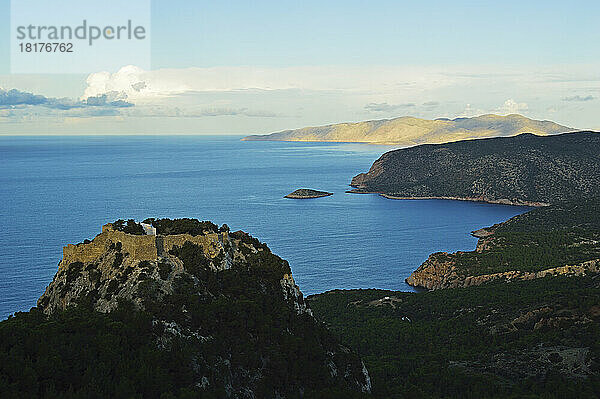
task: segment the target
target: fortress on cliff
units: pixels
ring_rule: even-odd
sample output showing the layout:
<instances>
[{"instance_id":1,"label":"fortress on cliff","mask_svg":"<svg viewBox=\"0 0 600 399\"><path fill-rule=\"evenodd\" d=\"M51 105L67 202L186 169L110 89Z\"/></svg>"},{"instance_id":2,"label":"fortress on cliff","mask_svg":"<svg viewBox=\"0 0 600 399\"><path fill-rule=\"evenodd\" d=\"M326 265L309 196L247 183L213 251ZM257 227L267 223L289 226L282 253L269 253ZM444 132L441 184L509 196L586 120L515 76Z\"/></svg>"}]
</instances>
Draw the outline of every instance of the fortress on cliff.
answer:
<instances>
[{"instance_id":1,"label":"fortress on cliff","mask_svg":"<svg viewBox=\"0 0 600 399\"><path fill-rule=\"evenodd\" d=\"M129 234L115 229L111 222L102 227L102 232L89 242L75 244L70 244L63 248L63 259L58 269L75 262L87 263L97 261L110 245L120 243L123 252L127 253L134 259L138 261L153 261L167 254L174 246L181 246L187 242L201 246L208 257L213 258L218 255L221 245L229 241L229 236L227 231L216 233L212 232L201 235L180 234L162 235L152 225L143 224L145 235Z\"/></svg>"}]
</instances>

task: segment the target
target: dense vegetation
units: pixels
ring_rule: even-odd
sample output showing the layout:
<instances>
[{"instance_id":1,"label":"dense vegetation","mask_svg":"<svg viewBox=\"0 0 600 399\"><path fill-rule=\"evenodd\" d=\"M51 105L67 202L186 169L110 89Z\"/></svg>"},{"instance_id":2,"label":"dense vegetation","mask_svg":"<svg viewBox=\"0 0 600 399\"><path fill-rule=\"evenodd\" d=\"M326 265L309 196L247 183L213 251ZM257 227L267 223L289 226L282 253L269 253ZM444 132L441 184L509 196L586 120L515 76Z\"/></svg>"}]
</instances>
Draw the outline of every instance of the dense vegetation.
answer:
<instances>
[{"instance_id":1,"label":"dense vegetation","mask_svg":"<svg viewBox=\"0 0 600 399\"><path fill-rule=\"evenodd\" d=\"M175 219L158 219L151 218L144 220L144 222L150 224L157 229L157 234L166 235L185 234L189 234L193 236L201 235L207 232L216 232L226 230L229 228L224 225L222 226L220 231L217 225L209 221L200 221L196 219L187 218Z\"/></svg>"},{"instance_id":2,"label":"dense vegetation","mask_svg":"<svg viewBox=\"0 0 600 399\"><path fill-rule=\"evenodd\" d=\"M579 199L575 201L567 201L547 207L540 207L520 215L514 217L505 222L495 226L497 232L539 232L571 230L600 231L600 197L594 197Z\"/></svg>"},{"instance_id":3,"label":"dense vegetation","mask_svg":"<svg viewBox=\"0 0 600 399\"><path fill-rule=\"evenodd\" d=\"M600 258L600 230L561 230L545 232L496 232L489 241L487 249L483 251L462 252L450 255L461 275L468 276L473 276L496 273L514 270L529 272L534 272L566 265L575 265L586 261Z\"/></svg>"},{"instance_id":4,"label":"dense vegetation","mask_svg":"<svg viewBox=\"0 0 600 399\"><path fill-rule=\"evenodd\" d=\"M0 323L0 398L27 398L31 397L48 398L133 398L140 397L157 398L192 397L193 391L184 387L192 382L189 373L181 364L189 364L191 360L184 341L180 342L169 350L159 350L153 341L154 330L150 316L121 309L106 315L79 307L48 318L39 311L33 310L27 313L19 313L14 317Z\"/></svg>"},{"instance_id":5,"label":"dense vegetation","mask_svg":"<svg viewBox=\"0 0 600 399\"><path fill-rule=\"evenodd\" d=\"M373 290L333 291L307 298L316 316L323 321L348 345L359 351L372 376L374 397L381 398L595 398L600 396L599 357L600 351L600 275L591 277L551 278L521 282L489 284L485 286L414 293ZM581 354L581 358L572 357L573 353Z\"/></svg>"},{"instance_id":6,"label":"dense vegetation","mask_svg":"<svg viewBox=\"0 0 600 399\"><path fill-rule=\"evenodd\" d=\"M479 250L468 252L459 252L450 254L438 253L431 256L438 262L452 262L458 277L476 276L511 271L535 272L567 265L575 265L591 260L600 259L600 198L590 198L585 200L560 203L546 207L538 208L486 229L490 234L480 240Z\"/></svg>"},{"instance_id":7,"label":"dense vegetation","mask_svg":"<svg viewBox=\"0 0 600 399\"><path fill-rule=\"evenodd\" d=\"M351 185L370 192L381 192L400 197L458 197L491 200L505 199L516 202L522 201L555 203L567 200L577 200L600 195L600 134L592 132L578 132L543 137L530 134L523 134L515 137L472 140L436 145L423 145L387 152L375 162L368 173L355 176Z\"/></svg>"},{"instance_id":8,"label":"dense vegetation","mask_svg":"<svg viewBox=\"0 0 600 399\"><path fill-rule=\"evenodd\" d=\"M113 228L116 230L135 235L144 235L145 232L142 226L134 220L130 219L126 221L120 219L112 223Z\"/></svg>"},{"instance_id":9,"label":"dense vegetation","mask_svg":"<svg viewBox=\"0 0 600 399\"><path fill-rule=\"evenodd\" d=\"M100 259L87 263L73 262L57 275L62 288L50 295L70 299L71 307L45 315L47 301L40 300L39 307L0 322L0 398L222 398L233 392L247 392L242 397L272 398L280 394L288 398L298 398L303 391L306 398L354 398L363 397L354 379L362 373L362 364L354 352L340 350L338 339L307 312L299 312L298 307L304 304L302 296L291 298L282 291L281 277L290 273L289 263L270 252L268 247L246 233L236 232L231 235L240 240L241 253L235 253L231 243L223 246L219 255L210 259L200 246L187 242L172 249L169 257L132 263L128 255L123 255L121 243L110 244ZM92 310L101 298L118 300L118 308L107 313ZM172 230L207 225L184 222L171 224L161 221L158 226L169 226ZM226 269L215 268L226 256L238 259ZM331 365L340 368L340 375L331 375ZM182 262L184 270L175 270Z\"/></svg>"},{"instance_id":10,"label":"dense vegetation","mask_svg":"<svg viewBox=\"0 0 600 399\"><path fill-rule=\"evenodd\" d=\"M495 232L487 241L485 251L461 253L453 256L458 267L464 275L476 275L500 272L511 270L536 271L567 265L573 265L586 261L600 258L600 198L591 198L578 201L560 203L547 207L538 208L513 218L491 228Z\"/></svg>"},{"instance_id":11,"label":"dense vegetation","mask_svg":"<svg viewBox=\"0 0 600 399\"><path fill-rule=\"evenodd\" d=\"M211 339L205 343L189 337L174 337L166 348L157 345L157 337L165 330L163 325L152 323L154 317L147 313L136 312L126 305L108 314L102 314L80 306L48 317L36 310L18 315L0 323L0 395L3 399L42 398L222 398L226 396L222 388L199 390L195 386L198 371L204 367L203 362L218 362L222 364L223 379L227 381L227 367L220 355L227 352L232 354L229 362L251 368L257 366L257 353L271 357L257 397L262 397L273 389L275 381L288 381L290 385L307 382L313 389L307 391L307 397L357 398L361 395L339 388L323 388L331 383L324 380L319 357L311 350L323 344L322 340L333 339L323 328L315 329L313 321L306 318L297 319L293 334L281 331L279 323L286 322L290 314L284 311L281 317L272 320L270 310L283 310L280 304L273 306L264 301L254 302L249 299L235 301L226 299L204 304L180 292L168 302L169 310L175 301L193 305L194 321L213 334ZM262 339L251 339L250 332ZM283 334L285 341L278 340ZM198 359L199 350L203 358ZM300 339L295 334L302 334Z\"/></svg>"}]
</instances>

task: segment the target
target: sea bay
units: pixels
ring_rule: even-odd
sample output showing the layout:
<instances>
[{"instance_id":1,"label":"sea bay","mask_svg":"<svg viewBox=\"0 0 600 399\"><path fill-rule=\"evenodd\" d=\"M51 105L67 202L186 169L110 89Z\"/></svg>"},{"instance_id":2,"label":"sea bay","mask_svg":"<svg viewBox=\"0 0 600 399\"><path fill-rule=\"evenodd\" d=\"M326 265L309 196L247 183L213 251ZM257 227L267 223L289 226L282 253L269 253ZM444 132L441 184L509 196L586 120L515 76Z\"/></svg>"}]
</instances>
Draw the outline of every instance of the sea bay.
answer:
<instances>
[{"instance_id":1,"label":"sea bay","mask_svg":"<svg viewBox=\"0 0 600 399\"><path fill-rule=\"evenodd\" d=\"M340 143L267 142L242 142L239 136L165 136L80 136L0 137L0 193L2 198L0 216L0 318L32 307L54 275L65 245L93 238L105 223L121 218L188 217L228 224L232 230L244 230L268 244L274 253L289 261L296 280L305 295L338 288L376 288L412 290L403 280L434 251L472 250L477 242L468 232L503 221L530 208L444 200L391 200L375 195L345 193L353 176L368 169L374 160L393 147ZM332 196L314 199L286 199L282 197L298 188L310 188L332 192Z\"/></svg>"}]
</instances>

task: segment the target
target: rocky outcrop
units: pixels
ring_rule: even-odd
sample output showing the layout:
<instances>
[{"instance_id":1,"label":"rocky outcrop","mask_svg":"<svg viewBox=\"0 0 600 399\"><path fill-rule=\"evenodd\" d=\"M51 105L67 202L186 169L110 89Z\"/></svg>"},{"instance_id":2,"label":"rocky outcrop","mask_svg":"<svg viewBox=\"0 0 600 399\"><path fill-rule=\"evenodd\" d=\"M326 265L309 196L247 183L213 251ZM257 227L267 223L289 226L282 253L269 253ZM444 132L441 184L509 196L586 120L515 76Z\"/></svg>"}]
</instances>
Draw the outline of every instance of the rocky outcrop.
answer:
<instances>
[{"instance_id":1,"label":"rocky outcrop","mask_svg":"<svg viewBox=\"0 0 600 399\"><path fill-rule=\"evenodd\" d=\"M75 307L83 306L102 313L109 313L124 307L151 315L156 329L156 345L166 351L179 340L184 340L194 355L194 364L189 366L197 375L196 389L200 391L225 392L227 397L294 397L329 387L348 391L371 392L369 375L359 357L342 345L316 320L294 280L288 263L270 252L268 247L246 233L211 229L192 234L162 234L160 228L152 235L123 233L108 223L92 241L66 247L56 275L38 302L38 308L50 316ZM231 352L233 346L253 349L243 356ZM185 220L186 225L194 227L193 221ZM286 372L277 372L277 368L285 368ZM295 349L284 349L292 343ZM310 373L302 372L303 368L311 369ZM236 321L234 314L239 314L240 320Z\"/></svg>"},{"instance_id":2,"label":"rocky outcrop","mask_svg":"<svg viewBox=\"0 0 600 399\"><path fill-rule=\"evenodd\" d=\"M585 347L575 348L563 346L541 346L531 349L517 350L495 354L477 361L450 361L449 366L459 368L468 373L489 373L504 379L508 382L528 378L535 378L552 372L573 378L586 378L593 373L593 363L590 353L590 349Z\"/></svg>"},{"instance_id":3,"label":"rocky outcrop","mask_svg":"<svg viewBox=\"0 0 600 399\"><path fill-rule=\"evenodd\" d=\"M600 273L600 259L591 260L574 265L568 265L551 268L535 272L531 272L515 270L497 273L477 275L469 275L465 276L461 274L461 270L456 267L454 259L455 254L450 254L443 252L430 255L428 259L406 279L407 283L412 286L425 288L431 290L474 286L498 280L509 282L515 280L529 280L547 277L548 276L581 276L591 273Z\"/></svg>"},{"instance_id":4,"label":"rocky outcrop","mask_svg":"<svg viewBox=\"0 0 600 399\"><path fill-rule=\"evenodd\" d=\"M475 251L450 253L442 252L434 253L405 280L408 284L433 290L446 288L465 287L496 281L532 280L549 276L578 276L600 272L600 220L598 211L600 207L600 198L560 203L535 209L512 218L507 221L470 232L478 240Z\"/></svg>"},{"instance_id":5,"label":"rocky outcrop","mask_svg":"<svg viewBox=\"0 0 600 399\"><path fill-rule=\"evenodd\" d=\"M59 264L58 271L52 282L38 301L38 305L43 308L45 313L50 314L57 310L63 310L81 300L82 296L95 296L94 307L97 311L105 312L113 310L121 299L132 301L138 308L142 308L141 299L137 294L140 285L147 279L151 279L158 284L158 292L172 293L172 282L185 272L182 261L171 254L174 248L181 247L186 243L199 246L209 261L207 265L214 271L231 268L232 257L236 255L233 245L235 241L230 240L227 232L217 232L194 236L188 234L166 235L138 235L128 234L114 229L110 223L102 227L102 232L91 241L74 245L70 244L63 248L63 258ZM159 265L171 270L166 276L159 273ZM222 253L222 257L215 259Z\"/></svg>"},{"instance_id":6,"label":"rocky outcrop","mask_svg":"<svg viewBox=\"0 0 600 399\"><path fill-rule=\"evenodd\" d=\"M285 196L285 198L298 199L303 199L318 198L333 195L333 193L321 191L310 189L298 189L293 192Z\"/></svg>"},{"instance_id":7,"label":"rocky outcrop","mask_svg":"<svg viewBox=\"0 0 600 399\"><path fill-rule=\"evenodd\" d=\"M440 252L429 255L428 259L405 280L407 284L416 287L420 287L428 289L449 288L449 282L455 282L458 278L451 255L446 252Z\"/></svg>"}]
</instances>

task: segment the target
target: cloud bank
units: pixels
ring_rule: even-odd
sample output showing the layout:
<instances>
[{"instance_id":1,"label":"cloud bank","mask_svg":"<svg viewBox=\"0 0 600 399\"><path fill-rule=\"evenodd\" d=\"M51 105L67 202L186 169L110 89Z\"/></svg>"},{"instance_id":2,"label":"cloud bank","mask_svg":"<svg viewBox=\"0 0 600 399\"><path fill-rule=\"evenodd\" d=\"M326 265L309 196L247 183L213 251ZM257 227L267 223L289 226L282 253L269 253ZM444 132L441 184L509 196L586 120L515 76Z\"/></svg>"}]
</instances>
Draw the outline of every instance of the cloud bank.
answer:
<instances>
[{"instance_id":1,"label":"cloud bank","mask_svg":"<svg viewBox=\"0 0 600 399\"><path fill-rule=\"evenodd\" d=\"M467 117L490 113L503 114L519 113L534 119L550 119L564 125L593 128L600 124L593 102L600 96L600 77L595 66L517 67L444 65L440 66L352 66L260 67L227 67L144 70L135 66L126 66L114 72L101 71L90 74L84 82L84 90L71 93L71 98L50 97L19 90L0 90L0 122L43 120L45 127L52 123L61 123L68 118L73 124L78 123L78 132L88 127L81 119L103 118L102 124L113 123L112 131L126 133L144 133L150 130L157 133L260 134L294 128L408 115L426 119Z\"/></svg>"},{"instance_id":2,"label":"cloud bank","mask_svg":"<svg viewBox=\"0 0 600 399\"><path fill-rule=\"evenodd\" d=\"M104 94L88 98L84 100L73 100L66 98L56 98L48 97L14 89L8 90L0 88L0 108L5 109L11 109L30 106L41 106L52 109L63 110L69 110L78 108L97 107L105 107L124 108L133 106L133 104L121 99L111 98L109 94Z\"/></svg>"},{"instance_id":3,"label":"cloud bank","mask_svg":"<svg viewBox=\"0 0 600 399\"><path fill-rule=\"evenodd\" d=\"M375 67L297 67L278 68L232 67L166 69L148 71L129 65L114 73L102 72L90 74L87 79L87 86L83 94L82 99L111 92L115 92L133 102L158 99L191 93L246 91L298 90L363 93L377 91L394 92L401 88L417 87L421 89L441 87L451 84L456 78L452 77L433 69L421 68Z\"/></svg>"}]
</instances>

